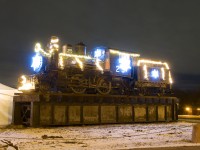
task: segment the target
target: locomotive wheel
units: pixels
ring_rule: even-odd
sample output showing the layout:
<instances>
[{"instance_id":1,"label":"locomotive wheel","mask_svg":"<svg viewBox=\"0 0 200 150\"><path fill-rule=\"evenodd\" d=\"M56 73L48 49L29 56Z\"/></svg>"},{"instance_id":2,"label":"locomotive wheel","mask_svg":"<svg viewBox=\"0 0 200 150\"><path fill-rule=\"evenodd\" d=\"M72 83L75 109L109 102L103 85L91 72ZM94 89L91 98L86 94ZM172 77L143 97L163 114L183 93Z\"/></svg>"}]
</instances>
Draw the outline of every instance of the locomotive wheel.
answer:
<instances>
[{"instance_id":1,"label":"locomotive wheel","mask_svg":"<svg viewBox=\"0 0 200 150\"><path fill-rule=\"evenodd\" d=\"M100 94L105 95L110 93L111 91L111 82L104 79L105 78L100 78L97 84L97 90Z\"/></svg>"},{"instance_id":2,"label":"locomotive wheel","mask_svg":"<svg viewBox=\"0 0 200 150\"><path fill-rule=\"evenodd\" d=\"M86 90L87 89L80 84L83 84L84 80L85 81L83 77L80 75L74 75L73 77L72 75L71 82L73 85L70 86L71 90L75 93L77 94L81 94L85 93Z\"/></svg>"},{"instance_id":3,"label":"locomotive wheel","mask_svg":"<svg viewBox=\"0 0 200 150\"><path fill-rule=\"evenodd\" d=\"M85 93L86 89L87 88L79 87L71 87L71 89L74 93L78 94L82 94Z\"/></svg>"}]
</instances>

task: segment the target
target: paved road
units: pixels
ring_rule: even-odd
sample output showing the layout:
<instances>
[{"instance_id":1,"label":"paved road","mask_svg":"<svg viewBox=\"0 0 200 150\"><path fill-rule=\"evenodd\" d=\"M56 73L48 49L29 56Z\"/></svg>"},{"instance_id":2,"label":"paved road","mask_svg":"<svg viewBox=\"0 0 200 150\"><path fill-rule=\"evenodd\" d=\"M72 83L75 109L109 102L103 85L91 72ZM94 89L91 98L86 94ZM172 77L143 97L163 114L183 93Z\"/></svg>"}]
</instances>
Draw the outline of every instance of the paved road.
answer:
<instances>
[{"instance_id":1,"label":"paved road","mask_svg":"<svg viewBox=\"0 0 200 150\"><path fill-rule=\"evenodd\" d=\"M183 146L179 147L170 147L162 148L164 147L160 148L142 148L128 149L129 150L200 150L200 146Z\"/></svg>"}]
</instances>

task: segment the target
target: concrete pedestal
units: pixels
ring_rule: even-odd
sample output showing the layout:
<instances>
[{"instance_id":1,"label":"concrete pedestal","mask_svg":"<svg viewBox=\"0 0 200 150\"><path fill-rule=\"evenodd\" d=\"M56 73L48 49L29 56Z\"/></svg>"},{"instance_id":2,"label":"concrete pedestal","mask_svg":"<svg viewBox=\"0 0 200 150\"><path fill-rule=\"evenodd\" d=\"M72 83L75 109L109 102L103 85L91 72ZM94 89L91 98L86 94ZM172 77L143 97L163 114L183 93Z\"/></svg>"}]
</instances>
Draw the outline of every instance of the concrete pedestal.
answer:
<instances>
[{"instance_id":1,"label":"concrete pedestal","mask_svg":"<svg viewBox=\"0 0 200 150\"><path fill-rule=\"evenodd\" d=\"M14 98L14 117L13 123L17 125L22 124L29 125L33 127L46 126L58 126L73 125L96 124L101 124L124 123L133 123L144 122L177 121L177 113L178 99L174 97L142 96L112 95L105 95L87 94L81 95L58 93L43 94L31 93L28 94L24 93L15 97Z\"/></svg>"},{"instance_id":2,"label":"concrete pedestal","mask_svg":"<svg viewBox=\"0 0 200 150\"><path fill-rule=\"evenodd\" d=\"M192 142L195 143L200 143L200 124L197 124L193 126L192 137Z\"/></svg>"}]
</instances>

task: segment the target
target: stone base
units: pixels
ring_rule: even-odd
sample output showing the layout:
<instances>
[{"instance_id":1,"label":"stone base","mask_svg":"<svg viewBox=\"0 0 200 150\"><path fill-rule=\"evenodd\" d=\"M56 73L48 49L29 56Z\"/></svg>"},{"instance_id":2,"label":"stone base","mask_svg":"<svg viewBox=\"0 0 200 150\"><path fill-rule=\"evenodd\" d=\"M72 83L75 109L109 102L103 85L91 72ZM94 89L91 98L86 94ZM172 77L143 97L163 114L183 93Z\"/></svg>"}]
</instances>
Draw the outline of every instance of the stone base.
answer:
<instances>
[{"instance_id":1,"label":"stone base","mask_svg":"<svg viewBox=\"0 0 200 150\"><path fill-rule=\"evenodd\" d=\"M200 143L200 124L197 124L193 126L192 137L192 142L195 143Z\"/></svg>"}]
</instances>

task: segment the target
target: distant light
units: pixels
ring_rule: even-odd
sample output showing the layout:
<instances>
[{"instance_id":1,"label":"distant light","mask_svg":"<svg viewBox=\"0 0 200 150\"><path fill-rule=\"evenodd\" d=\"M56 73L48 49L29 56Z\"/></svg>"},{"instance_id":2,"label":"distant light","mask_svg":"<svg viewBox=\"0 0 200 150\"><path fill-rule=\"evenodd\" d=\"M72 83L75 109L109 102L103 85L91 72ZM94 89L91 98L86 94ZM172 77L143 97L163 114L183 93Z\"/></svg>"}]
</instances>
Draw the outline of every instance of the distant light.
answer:
<instances>
[{"instance_id":1,"label":"distant light","mask_svg":"<svg viewBox=\"0 0 200 150\"><path fill-rule=\"evenodd\" d=\"M43 57L38 54L40 53L36 53L36 54L32 59L32 65L31 66L35 72L39 72L41 70L43 61L42 58Z\"/></svg>"},{"instance_id":2,"label":"distant light","mask_svg":"<svg viewBox=\"0 0 200 150\"><path fill-rule=\"evenodd\" d=\"M186 107L185 109L186 111L190 111L191 108L190 107Z\"/></svg>"},{"instance_id":3,"label":"distant light","mask_svg":"<svg viewBox=\"0 0 200 150\"><path fill-rule=\"evenodd\" d=\"M197 108L198 111L200 111L200 108Z\"/></svg>"},{"instance_id":4,"label":"distant light","mask_svg":"<svg viewBox=\"0 0 200 150\"><path fill-rule=\"evenodd\" d=\"M159 71L157 69L153 69L150 74L152 75L150 76L156 79L159 78Z\"/></svg>"}]
</instances>

